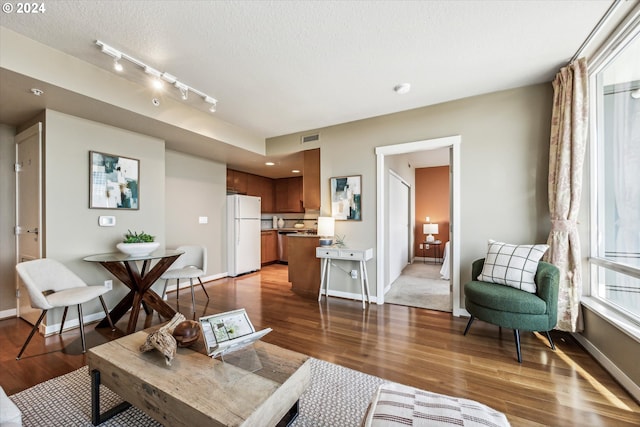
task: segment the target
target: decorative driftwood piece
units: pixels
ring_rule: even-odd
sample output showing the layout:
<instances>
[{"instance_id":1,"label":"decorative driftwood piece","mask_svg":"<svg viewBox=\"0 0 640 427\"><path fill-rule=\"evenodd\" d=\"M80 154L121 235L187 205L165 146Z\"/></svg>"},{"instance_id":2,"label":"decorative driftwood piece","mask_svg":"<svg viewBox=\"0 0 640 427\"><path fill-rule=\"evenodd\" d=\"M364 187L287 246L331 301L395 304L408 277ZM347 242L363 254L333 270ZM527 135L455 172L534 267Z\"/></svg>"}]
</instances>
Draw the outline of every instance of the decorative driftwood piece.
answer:
<instances>
[{"instance_id":1,"label":"decorative driftwood piece","mask_svg":"<svg viewBox=\"0 0 640 427\"><path fill-rule=\"evenodd\" d=\"M152 333L147 336L145 343L140 346L140 351L143 352L149 351L155 348L161 352L164 355L167 366L170 366L173 359L176 353L177 343L172 334L176 326L185 320L185 316L180 313L176 313L174 317L165 325L155 332Z\"/></svg>"}]
</instances>

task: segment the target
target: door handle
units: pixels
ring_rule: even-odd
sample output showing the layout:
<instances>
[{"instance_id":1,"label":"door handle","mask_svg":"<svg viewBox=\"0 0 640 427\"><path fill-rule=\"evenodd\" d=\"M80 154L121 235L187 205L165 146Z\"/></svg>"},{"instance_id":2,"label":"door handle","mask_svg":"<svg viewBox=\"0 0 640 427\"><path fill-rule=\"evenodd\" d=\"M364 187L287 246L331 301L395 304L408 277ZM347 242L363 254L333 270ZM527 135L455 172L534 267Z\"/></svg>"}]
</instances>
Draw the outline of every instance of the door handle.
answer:
<instances>
[{"instance_id":1,"label":"door handle","mask_svg":"<svg viewBox=\"0 0 640 427\"><path fill-rule=\"evenodd\" d=\"M31 229L26 229L23 227L18 225L14 227L14 232L16 235L20 235L26 233L37 234L35 235L39 234L39 230L38 227Z\"/></svg>"}]
</instances>

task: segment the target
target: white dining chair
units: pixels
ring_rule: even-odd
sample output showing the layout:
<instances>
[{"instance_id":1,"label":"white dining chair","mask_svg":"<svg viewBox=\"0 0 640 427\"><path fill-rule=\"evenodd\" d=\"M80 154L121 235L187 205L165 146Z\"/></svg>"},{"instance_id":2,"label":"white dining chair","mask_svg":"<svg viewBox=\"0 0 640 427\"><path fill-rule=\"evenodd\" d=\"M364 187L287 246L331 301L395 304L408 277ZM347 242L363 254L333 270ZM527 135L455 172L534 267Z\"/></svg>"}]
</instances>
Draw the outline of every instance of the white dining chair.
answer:
<instances>
[{"instance_id":1,"label":"white dining chair","mask_svg":"<svg viewBox=\"0 0 640 427\"><path fill-rule=\"evenodd\" d=\"M86 353L86 345L84 331L84 325L81 305L97 297L99 298L112 330L115 330L102 295L110 290L103 286L89 286L83 280L61 263L53 259L43 258L19 263L15 266L18 274L28 291L32 308L43 310L16 359L20 360L23 353L45 316L48 310L59 307L65 307L59 333L62 333L69 305L77 305L78 316L82 345L82 352Z\"/></svg>"},{"instance_id":2,"label":"white dining chair","mask_svg":"<svg viewBox=\"0 0 640 427\"><path fill-rule=\"evenodd\" d=\"M177 247L176 250L184 252L160 278L166 280L162 294L162 299L164 299L169 280L176 279L176 299L179 299L179 283L181 279L189 279L191 290L193 312L196 312L193 280L197 278L206 296L207 300L209 300L208 294L200 278L206 273L207 267L207 250L205 246L191 245Z\"/></svg>"}]
</instances>

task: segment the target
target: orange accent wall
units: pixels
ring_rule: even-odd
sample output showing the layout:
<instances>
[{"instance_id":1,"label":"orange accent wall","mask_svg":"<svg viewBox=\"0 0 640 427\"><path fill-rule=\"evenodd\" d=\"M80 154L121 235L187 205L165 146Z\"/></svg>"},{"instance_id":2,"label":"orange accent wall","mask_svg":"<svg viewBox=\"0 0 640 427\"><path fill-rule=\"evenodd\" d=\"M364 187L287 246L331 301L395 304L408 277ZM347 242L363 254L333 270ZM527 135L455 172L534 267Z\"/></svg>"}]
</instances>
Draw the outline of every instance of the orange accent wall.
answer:
<instances>
[{"instance_id":1,"label":"orange accent wall","mask_svg":"<svg viewBox=\"0 0 640 427\"><path fill-rule=\"evenodd\" d=\"M423 224L426 223L425 219L428 215L432 223L438 223L439 233L433 237L437 240L441 240L443 244L440 249L441 254L444 247L444 242L449 241L449 235L450 213L449 166L438 166L440 167L419 168L415 169L415 210L414 241L415 243L414 252L416 256L423 256L423 252L419 247L420 243L424 242L426 237L423 232ZM428 252L426 256L433 256L433 252Z\"/></svg>"}]
</instances>

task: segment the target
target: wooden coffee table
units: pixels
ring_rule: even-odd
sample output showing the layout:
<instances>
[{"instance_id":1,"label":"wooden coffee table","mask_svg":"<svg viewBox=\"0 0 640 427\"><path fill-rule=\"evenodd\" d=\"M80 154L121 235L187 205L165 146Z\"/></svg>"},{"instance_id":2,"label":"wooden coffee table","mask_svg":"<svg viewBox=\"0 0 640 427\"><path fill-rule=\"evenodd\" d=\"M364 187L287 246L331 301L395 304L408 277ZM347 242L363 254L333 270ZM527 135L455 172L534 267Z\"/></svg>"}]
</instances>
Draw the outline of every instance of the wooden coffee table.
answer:
<instances>
[{"instance_id":1,"label":"wooden coffee table","mask_svg":"<svg viewBox=\"0 0 640 427\"><path fill-rule=\"evenodd\" d=\"M298 415L298 399L310 383L310 365L308 356L281 348L261 341L246 349L225 357L226 362L210 358L205 354L201 339L191 348L179 348L171 366L167 366L163 357L157 350L141 353L139 349L150 331L144 330L93 348L88 351L88 363L92 378L92 421L95 426L133 405L163 425L174 426L264 426L287 425ZM99 392L100 382L127 401L100 415Z\"/></svg>"}]
</instances>

